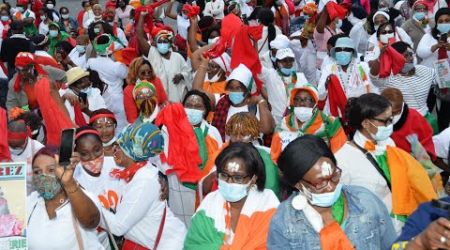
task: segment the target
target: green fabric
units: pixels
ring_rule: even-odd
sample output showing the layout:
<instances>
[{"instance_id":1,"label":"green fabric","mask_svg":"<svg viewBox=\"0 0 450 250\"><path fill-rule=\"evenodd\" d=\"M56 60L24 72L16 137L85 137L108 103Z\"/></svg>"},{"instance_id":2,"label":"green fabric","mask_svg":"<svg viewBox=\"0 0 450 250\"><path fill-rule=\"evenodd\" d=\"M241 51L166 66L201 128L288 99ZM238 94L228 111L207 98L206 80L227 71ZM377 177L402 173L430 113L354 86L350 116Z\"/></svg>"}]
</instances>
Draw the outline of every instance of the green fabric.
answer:
<instances>
[{"instance_id":1,"label":"green fabric","mask_svg":"<svg viewBox=\"0 0 450 250\"><path fill-rule=\"evenodd\" d=\"M32 24L33 25L30 25L24 26L24 32L26 37L30 38L34 36L39 34L39 32L37 28Z\"/></svg>"},{"instance_id":2,"label":"green fabric","mask_svg":"<svg viewBox=\"0 0 450 250\"><path fill-rule=\"evenodd\" d=\"M332 217L337 221L339 225L342 225L344 217L344 196L342 192L341 193L337 201L333 204L331 208L332 212Z\"/></svg>"},{"instance_id":3,"label":"green fabric","mask_svg":"<svg viewBox=\"0 0 450 250\"><path fill-rule=\"evenodd\" d=\"M280 199L280 180L277 167L273 162L269 153L263 149L259 148L258 149L260 155L263 160L265 168L265 188L268 189L272 190L279 199Z\"/></svg>"},{"instance_id":4,"label":"green fabric","mask_svg":"<svg viewBox=\"0 0 450 250\"><path fill-rule=\"evenodd\" d=\"M431 126L433 130L433 135L435 135L439 133L438 121L437 120L430 112L427 112L427 113L424 117L428 122Z\"/></svg>"},{"instance_id":5,"label":"green fabric","mask_svg":"<svg viewBox=\"0 0 450 250\"><path fill-rule=\"evenodd\" d=\"M390 185L391 181L391 178L389 168L387 161L387 157L386 152L384 154L376 156L375 158L378 164L382 170L386 178L389 182Z\"/></svg>"},{"instance_id":6,"label":"green fabric","mask_svg":"<svg viewBox=\"0 0 450 250\"><path fill-rule=\"evenodd\" d=\"M68 40L70 37L71 36L67 33L63 31L60 31L60 37L59 39L55 37L56 38L48 36L49 40L49 46L48 53L53 56L55 51L56 44L62 41Z\"/></svg>"},{"instance_id":7,"label":"green fabric","mask_svg":"<svg viewBox=\"0 0 450 250\"><path fill-rule=\"evenodd\" d=\"M391 217L396 219L404 223L406 222L408 217L405 215L396 215L392 213L390 215Z\"/></svg>"},{"instance_id":8,"label":"green fabric","mask_svg":"<svg viewBox=\"0 0 450 250\"><path fill-rule=\"evenodd\" d=\"M207 216L204 210L200 210L191 218L191 223L184 242L184 250L218 250L222 246L224 237L225 236L224 232L219 232L215 227L214 223L214 219Z\"/></svg>"},{"instance_id":9,"label":"green fabric","mask_svg":"<svg viewBox=\"0 0 450 250\"><path fill-rule=\"evenodd\" d=\"M208 153L206 143L206 138L208 131L208 126L206 126L205 131L202 131L200 127L194 127L194 130L195 134L199 147L199 151L202 162L200 166L200 168L202 171L208 159Z\"/></svg>"}]
</instances>

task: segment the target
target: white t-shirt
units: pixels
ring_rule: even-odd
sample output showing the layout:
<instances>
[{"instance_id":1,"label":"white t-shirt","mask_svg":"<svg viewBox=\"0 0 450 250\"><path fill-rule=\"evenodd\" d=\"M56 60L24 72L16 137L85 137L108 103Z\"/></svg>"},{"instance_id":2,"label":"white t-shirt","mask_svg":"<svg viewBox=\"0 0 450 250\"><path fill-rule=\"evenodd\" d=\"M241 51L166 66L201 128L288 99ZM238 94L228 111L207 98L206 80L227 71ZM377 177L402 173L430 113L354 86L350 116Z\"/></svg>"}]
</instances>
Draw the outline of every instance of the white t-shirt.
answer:
<instances>
[{"instance_id":1,"label":"white t-shirt","mask_svg":"<svg viewBox=\"0 0 450 250\"><path fill-rule=\"evenodd\" d=\"M450 128L447 128L439 134L433 136L433 142L435 146L437 156L444 159L444 160L448 160L447 159L449 151L450 141Z\"/></svg>"},{"instance_id":2,"label":"white t-shirt","mask_svg":"<svg viewBox=\"0 0 450 250\"><path fill-rule=\"evenodd\" d=\"M85 70L87 69L87 61L86 54L80 55L80 54L76 48L76 47L72 49L68 56L70 56L69 57L75 65Z\"/></svg>"},{"instance_id":3,"label":"white t-shirt","mask_svg":"<svg viewBox=\"0 0 450 250\"><path fill-rule=\"evenodd\" d=\"M84 229L78 221L74 226L74 216L69 200L67 201L55 210L56 214L56 218L49 219L44 200L37 192L33 192L30 196L27 197L27 221L29 222L27 226L27 231L28 249L63 250L80 250L76 236L75 225L78 226L84 249L95 250L100 250L104 248L97 239L96 231L95 229L91 230ZM100 207L93 196L84 191L87 196L96 204L98 208Z\"/></svg>"}]
</instances>

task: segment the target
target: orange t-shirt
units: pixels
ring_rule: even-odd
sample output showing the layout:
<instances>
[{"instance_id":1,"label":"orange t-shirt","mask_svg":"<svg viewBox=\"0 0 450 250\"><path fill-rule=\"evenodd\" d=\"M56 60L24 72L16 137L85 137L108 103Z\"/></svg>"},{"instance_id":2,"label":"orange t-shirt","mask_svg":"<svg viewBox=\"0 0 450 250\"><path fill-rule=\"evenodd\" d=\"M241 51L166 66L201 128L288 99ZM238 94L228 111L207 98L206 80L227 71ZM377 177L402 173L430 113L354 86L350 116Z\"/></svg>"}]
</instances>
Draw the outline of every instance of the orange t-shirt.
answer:
<instances>
[{"instance_id":1,"label":"orange t-shirt","mask_svg":"<svg viewBox=\"0 0 450 250\"><path fill-rule=\"evenodd\" d=\"M225 93L226 81L211 83L209 81L205 81L203 85L203 90L211 94L223 94Z\"/></svg>"}]
</instances>

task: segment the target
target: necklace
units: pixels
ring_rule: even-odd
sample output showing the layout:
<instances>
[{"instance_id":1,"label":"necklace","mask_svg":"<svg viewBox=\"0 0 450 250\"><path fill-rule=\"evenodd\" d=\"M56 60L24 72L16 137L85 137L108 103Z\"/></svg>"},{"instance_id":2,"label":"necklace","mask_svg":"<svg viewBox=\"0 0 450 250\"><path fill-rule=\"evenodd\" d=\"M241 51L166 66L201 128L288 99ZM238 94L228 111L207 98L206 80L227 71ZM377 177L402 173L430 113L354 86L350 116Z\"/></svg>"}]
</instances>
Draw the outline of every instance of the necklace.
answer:
<instances>
[{"instance_id":1,"label":"necklace","mask_svg":"<svg viewBox=\"0 0 450 250\"><path fill-rule=\"evenodd\" d=\"M346 94L347 94L347 90L349 85L350 85L350 80L352 73L353 70L352 63L350 63L347 68L347 78L345 82L342 71L343 72L342 66L339 66L337 69L338 76L342 86L345 93Z\"/></svg>"},{"instance_id":2,"label":"necklace","mask_svg":"<svg viewBox=\"0 0 450 250\"><path fill-rule=\"evenodd\" d=\"M337 221L339 225L342 225L343 220L344 216L344 197L343 193L341 193L337 201L333 204L331 208L332 212L332 217Z\"/></svg>"}]
</instances>

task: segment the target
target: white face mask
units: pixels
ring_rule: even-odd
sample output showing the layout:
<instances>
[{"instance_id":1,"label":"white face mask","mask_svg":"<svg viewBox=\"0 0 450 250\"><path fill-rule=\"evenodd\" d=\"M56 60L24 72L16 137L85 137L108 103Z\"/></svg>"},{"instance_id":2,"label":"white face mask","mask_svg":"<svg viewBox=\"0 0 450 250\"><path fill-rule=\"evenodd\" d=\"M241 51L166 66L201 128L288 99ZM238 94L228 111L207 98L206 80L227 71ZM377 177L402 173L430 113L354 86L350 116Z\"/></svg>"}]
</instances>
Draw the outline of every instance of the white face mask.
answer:
<instances>
[{"instance_id":1,"label":"white face mask","mask_svg":"<svg viewBox=\"0 0 450 250\"><path fill-rule=\"evenodd\" d=\"M54 5L52 4L47 4L46 7L50 10L52 10L54 7Z\"/></svg>"},{"instance_id":2,"label":"white face mask","mask_svg":"<svg viewBox=\"0 0 450 250\"><path fill-rule=\"evenodd\" d=\"M388 40L395 37L394 33L390 33L388 34L384 34L380 35L380 42L384 43L382 44L386 44L390 41Z\"/></svg>"},{"instance_id":3,"label":"white face mask","mask_svg":"<svg viewBox=\"0 0 450 250\"><path fill-rule=\"evenodd\" d=\"M400 119L403 113L404 107L404 105L402 105L402 108L400 113L396 115L393 116L393 124L397 124L397 123Z\"/></svg>"},{"instance_id":4,"label":"white face mask","mask_svg":"<svg viewBox=\"0 0 450 250\"><path fill-rule=\"evenodd\" d=\"M216 73L213 77L209 78L208 76L208 80L211 84L212 83L218 82L220 78L220 74L219 73L221 72Z\"/></svg>"},{"instance_id":5,"label":"white face mask","mask_svg":"<svg viewBox=\"0 0 450 250\"><path fill-rule=\"evenodd\" d=\"M303 123L311 119L311 118L313 114L313 108L305 107L295 107L294 109L294 113L296 117L299 121Z\"/></svg>"}]
</instances>

